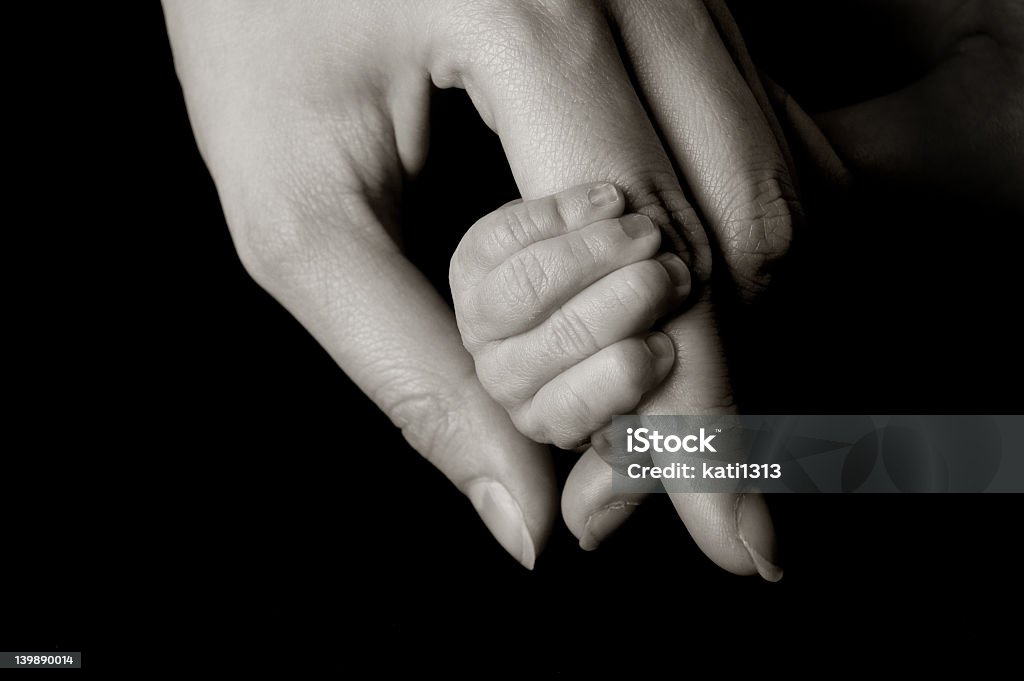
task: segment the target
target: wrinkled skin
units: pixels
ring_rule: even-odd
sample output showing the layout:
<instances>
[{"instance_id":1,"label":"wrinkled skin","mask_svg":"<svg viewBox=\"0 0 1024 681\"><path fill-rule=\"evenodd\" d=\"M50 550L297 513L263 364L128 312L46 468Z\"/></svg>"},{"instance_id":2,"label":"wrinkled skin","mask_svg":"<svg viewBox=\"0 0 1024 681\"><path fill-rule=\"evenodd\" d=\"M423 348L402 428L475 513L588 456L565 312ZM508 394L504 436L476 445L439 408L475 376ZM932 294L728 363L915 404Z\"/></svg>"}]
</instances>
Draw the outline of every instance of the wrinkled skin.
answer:
<instances>
[{"instance_id":1,"label":"wrinkled skin","mask_svg":"<svg viewBox=\"0 0 1024 681\"><path fill-rule=\"evenodd\" d=\"M395 212L404 173L415 173L424 160L430 87L465 87L484 120L500 137L522 195L527 201L587 182L611 181L623 190L631 211L646 214L660 226L694 274L692 306L663 327L678 351L673 372L639 407L645 414L731 411L733 400L714 320L710 279L712 260L722 264L742 298L752 299L768 284L772 265L788 248L796 207L786 159L763 93L744 57L728 53L741 49L731 28L720 34L732 22L720 2L576 2L569 0L409 0L375 4L350 0L318 3L166 1L166 20L196 139L216 183L238 253L249 272L308 329L366 394L401 428L409 442L466 493L501 544L529 568L549 532L558 504L547 450L518 433L506 413L483 392L459 338L451 310L403 255ZM692 536L716 563L737 574L766 573L755 556L771 557L774 539L766 508L758 498L687 495L673 500ZM567 525L589 548L618 525L635 502L610 493L610 470L591 450L581 458L562 497ZM701 225L680 184L682 180L707 221ZM625 55L620 56L613 34L620 34Z\"/></svg>"},{"instance_id":2,"label":"wrinkled skin","mask_svg":"<svg viewBox=\"0 0 1024 681\"><path fill-rule=\"evenodd\" d=\"M713 251L743 297L751 298L768 283L769 265L785 252L796 207L774 122L734 29L720 3L678 3L434 2L367 3L167 2L165 14L199 146L214 176L239 253L250 272L302 322L378 405L400 426L412 443L484 509L504 506L476 489L499 487L522 512L527 530L524 538L481 512L505 547L529 565L553 520L554 491L544 451L518 435L503 412L484 396L458 340L450 312L401 254L394 238L402 231L392 212L403 171L414 172L424 156L427 93L431 85L464 87L503 142L524 197L533 198L587 181L612 180L624 188L631 205L670 230L704 290L696 306L666 326L679 354L671 379L646 399L646 412L728 409L732 399L711 322L707 281ZM926 75L903 91L816 118L848 168L901 184L931 182L972 198L1021 209L1024 7L1013 1L906 0L887 4L897 18L920 27L915 57L927 64ZM562 497L568 526L590 547L622 521L637 500L611 498L603 462L589 451L578 463ZM680 512L714 560L737 572L750 572L751 564L737 548L738 524L726 505L706 497ZM640 108L610 39L609 26L619 31L650 116ZM698 226L667 160L671 155L708 222ZM813 136L819 133L791 101L783 110ZM736 62L729 60L708 16L713 16Z\"/></svg>"}]
</instances>

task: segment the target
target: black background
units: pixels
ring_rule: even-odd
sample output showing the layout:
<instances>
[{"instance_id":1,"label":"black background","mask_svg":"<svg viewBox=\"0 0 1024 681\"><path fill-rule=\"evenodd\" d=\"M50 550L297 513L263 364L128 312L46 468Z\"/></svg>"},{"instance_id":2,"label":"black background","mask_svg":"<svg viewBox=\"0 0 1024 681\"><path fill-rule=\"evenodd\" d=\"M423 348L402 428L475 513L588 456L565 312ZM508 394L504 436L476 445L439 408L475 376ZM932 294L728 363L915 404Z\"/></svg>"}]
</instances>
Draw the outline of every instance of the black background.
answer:
<instances>
[{"instance_id":1,"label":"black background","mask_svg":"<svg viewBox=\"0 0 1024 681\"><path fill-rule=\"evenodd\" d=\"M921 662L990 661L1020 634L993 626L994 612L1021 606L1017 496L791 496L771 498L787 575L779 585L727 575L699 554L664 498L654 499L597 552L584 553L560 523L532 573L522 569L493 541L464 498L413 451L294 320L246 276L233 251L211 181L195 148L156 3L139 3L130 10L68 10L56 31L22 23L40 52L60 47L57 66L20 69L12 81L26 127L11 126L12 147L26 147L12 199L25 213L10 238L11 435L0 507L4 538L0 649L86 650L96 667L118 666L117 655L149 646L199 654L224 645L249 662L283 664L307 645L332 669L367 660L382 670L440 666L483 675L524 667L545 675L587 666L686 671L704 661L796 670L822 654L844 665L894 651ZM744 406L753 413L1020 413L1019 253L1021 217L863 182L852 203L814 208L789 271L762 312L732 324L735 368ZM410 186L408 210L432 227L409 235L426 271L441 276L462 230L516 193L496 139L478 122L461 91L436 96L431 158L421 178ZM891 43L878 36L869 58L848 48L861 28L850 23L846 42L817 37L823 10L795 2L790 16L751 10L757 55L800 100L820 109L892 84ZM383 465L393 474L368 486L367 466Z\"/></svg>"}]
</instances>

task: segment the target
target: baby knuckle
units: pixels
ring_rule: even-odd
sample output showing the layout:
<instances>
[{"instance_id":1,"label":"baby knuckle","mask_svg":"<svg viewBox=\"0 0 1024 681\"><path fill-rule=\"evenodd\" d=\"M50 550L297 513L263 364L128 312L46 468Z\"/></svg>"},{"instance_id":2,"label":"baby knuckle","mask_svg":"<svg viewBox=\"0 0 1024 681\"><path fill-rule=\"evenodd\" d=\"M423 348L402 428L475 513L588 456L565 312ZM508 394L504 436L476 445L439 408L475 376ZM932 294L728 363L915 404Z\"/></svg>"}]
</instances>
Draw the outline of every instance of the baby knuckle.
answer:
<instances>
[{"instance_id":1,"label":"baby knuckle","mask_svg":"<svg viewBox=\"0 0 1024 681\"><path fill-rule=\"evenodd\" d=\"M487 312L492 307L480 301L481 291L477 289L453 299L457 327L461 335L464 347L472 354L485 343L490 340L488 330L490 318Z\"/></svg>"},{"instance_id":2,"label":"baby knuckle","mask_svg":"<svg viewBox=\"0 0 1024 681\"><path fill-rule=\"evenodd\" d=\"M602 234L594 230L583 229L569 233L565 242L570 256L574 264L583 271L589 271L598 263L607 259L609 247Z\"/></svg>"},{"instance_id":3,"label":"baby knuckle","mask_svg":"<svg viewBox=\"0 0 1024 681\"><path fill-rule=\"evenodd\" d=\"M552 421L548 429L551 444L563 449L572 449L590 433L590 425L594 419L593 409L587 400L582 396L569 384L565 382L555 398L553 407L549 412Z\"/></svg>"},{"instance_id":4,"label":"baby knuckle","mask_svg":"<svg viewBox=\"0 0 1024 681\"><path fill-rule=\"evenodd\" d=\"M496 214L488 227L492 244L496 252L501 253L521 250L527 247L533 240L533 231L529 215L521 204L503 210Z\"/></svg>"},{"instance_id":5,"label":"baby knuckle","mask_svg":"<svg viewBox=\"0 0 1024 681\"><path fill-rule=\"evenodd\" d=\"M514 312L530 318L535 316L535 310L542 302L549 283L547 270L543 262L531 250L523 250L512 256L499 271L496 283L507 304Z\"/></svg>"},{"instance_id":6,"label":"baby knuckle","mask_svg":"<svg viewBox=\"0 0 1024 681\"><path fill-rule=\"evenodd\" d=\"M542 443L550 443L551 439L544 424L539 421L535 416L534 409L530 406L522 406L520 408L509 410L509 414L517 430L526 437L535 442Z\"/></svg>"},{"instance_id":7,"label":"baby knuckle","mask_svg":"<svg viewBox=\"0 0 1024 681\"><path fill-rule=\"evenodd\" d=\"M585 436L567 430L561 429L550 438L550 444L564 450L574 450L581 442Z\"/></svg>"},{"instance_id":8,"label":"baby knuckle","mask_svg":"<svg viewBox=\"0 0 1024 681\"><path fill-rule=\"evenodd\" d=\"M617 344L611 348L609 359L623 385L637 385L642 384L651 366L651 356L641 340L632 339Z\"/></svg>"},{"instance_id":9,"label":"baby knuckle","mask_svg":"<svg viewBox=\"0 0 1024 681\"><path fill-rule=\"evenodd\" d=\"M550 353L557 356L578 359L587 357L595 353L600 349L600 345L590 326L579 313L570 308L563 307L551 315L545 326L545 345Z\"/></svg>"},{"instance_id":10,"label":"baby knuckle","mask_svg":"<svg viewBox=\"0 0 1024 681\"><path fill-rule=\"evenodd\" d=\"M651 361L648 353L640 351L626 352L618 367L621 373L619 395L621 400L632 405L638 403L647 389L650 376Z\"/></svg>"},{"instance_id":11,"label":"baby knuckle","mask_svg":"<svg viewBox=\"0 0 1024 681\"><path fill-rule=\"evenodd\" d=\"M482 386L491 398L507 409L518 403L519 392L517 388L517 382L511 378L508 368L495 358L494 353L480 353L475 357L477 374Z\"/></svg>"},{"instance_id":12,"label":"baby knuckle","mask_svg":"<svg viewBox=\"0 0 1024 681\"><path fill-rule=\"evenodd\" d=\"M610 292L619 308L634 315L639 312L640 316L647 318L654 314L666 291L671 290L671 283L665 270L657 261L647 260L633 265L623 271L623 275L615 281L610 288Z\"/></svg>"}]
</instances>

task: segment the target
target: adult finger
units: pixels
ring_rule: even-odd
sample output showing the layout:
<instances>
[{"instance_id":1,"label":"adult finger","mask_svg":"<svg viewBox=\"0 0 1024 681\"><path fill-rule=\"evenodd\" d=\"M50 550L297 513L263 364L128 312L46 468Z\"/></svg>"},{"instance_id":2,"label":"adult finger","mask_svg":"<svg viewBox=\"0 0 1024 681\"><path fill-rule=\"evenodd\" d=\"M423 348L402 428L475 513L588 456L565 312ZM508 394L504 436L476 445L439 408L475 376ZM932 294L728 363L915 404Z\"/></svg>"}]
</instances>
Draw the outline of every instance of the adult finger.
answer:
<instances>
[{"instance_id":1,"label":"adult finger","mask_svg":"<svg viewBox=\"0 0 1024 681\"><path fill-rule=\"evenodd\" d=\"M903 187L936 187L954 196L986 201L1018 211L1024 210L1024 194L1019 190L1023 173L1024 128L1024 60L1004 52L985 35L979 34L963 41L950 59L936 66L930 73L899 91L855 105L815 116L826 137L851 170L865 176ZM986 102L983 109L976 102Z\"/></svg>"},{"instance_id":2,"label":"adult finger","mask_svg":"<svg viewBox=\"0 0 1024 681\"><path fill-rule=\"evenodd\" d=\"M769 284L775 263L788 251L795 215L799 214L786 159L764 111L735 64L703 1L634 3L614 0L611 5L629 58L652 115L697 202L738 293L746 300L753 300ZM711 559L725 569L738 574L760 573L767 579L777 579L781 574L773 570L774 536L765 505L736 496L673 493L672 502L694 540ZM717 343L709 343L707 329L716 326L708 301L701 301L694 310L670 323L665 329L681 352L673 373L639 408L639 413L698 414L731 411L731 397L722 393L724 366Z\"/></svg>"},{"instance_id":3,"label":"adult finger","mask_svg":"<svg viewBox=\"0 0 1024 681\"><path fill-rule=\"evenodd\" d=\"M630 209L647 214L662 228L689 265L696 284L705 283L710 275L710 251L707 238L675 175L674 168L630 80L605 17L598 9L571 3L566 13L552 12L548 5L513 4L501 18L501 31L485 30L492 20L485 16L464 16L458 27L476 26L488 42L487 59L474 58L474 51L446 50L432 72L436 84L465 86L483 117L498 132L524 199L546 195L564 187L605 178L614 182L626 193ZM667 380L645 402L646 413L707 413L732 401L709 298L705 297L696 307L664 327L677 349L677 365ZM738 573L752 573L757 569L740 541L722 544L704 541L714 533L698 533L698 541L718 564ZM663 38L659 42L634 33L634 44L649 46L648 59L656 55L670 64L679 57L677 50L659 55L657 48L673 49L662 28L655 26L650 35ZM704 138L708 145L723 144L723 156L736 150L738 143L718 133L707 137L688 127L691 143ZM776 201L783 185L766 180L769 192L752 192L775 211L789 207L784 201ZM674 89L680 80L678 64L691 68L695 65L678 62L671 72L657 71L661 79L646 89ZM700 152L707 159L707 149L677 144L677 153ZM784 230L754 219L773 238ZM738 74L722 85L747 88ZM742 186L751 182L750 173L739 173ZM775 144L761 116L761 131ZM698 527L690 510L688 526ZM759 257L762 240L753 240ZM748 132L742 134L743 143L752 141ZM756 102L752 102L755 115L762 116ZM714 517L707 522L726 526Z\"/></svg>"},{"instance_id":4,"label":"adult finger","mask_svg":"<svg viewBox=\"0 0 1024 681\"><path fill-rule=\"evenodd\" d=\"M431 72L436 85L465 87L485 121L498 133L523 198L529 200L587 182L607 180L621 188L627 199L627 210L646 214L659 226L693 272L695 282L705 282L710 275L711 261L706 235L675 174L675 170L631 82L604 12L597 5L560 2L536 3L500 3L500 21L495 21L493 3L463 3L458 23L452 21Z\"/></svg>"},{"instance_id":5,"label":"adult finger","mask_svg":"<svg viewBox=\"0 0 1024 681\"><path fill-rule=\"evenodd\" d=\"M775 263L788 251L795 217L800 213L787 163L772 126L722 40L703 1L635 3L617 0L612 2L613 14L622 34L625 48L654 120L694 196L737 289L744 299L752 300L769 284Z\"/></svg>"},{"instance_id":6,"label":"adult finger","mask_svg":"<svg viewBox=\"0 0 1024 681\"><path fill-rule=\"evenodd\" d=\"M728 494L676 493L669 494L673 504L695 542L710 559L726 570L741 575L761 574L766 580L777 581L783 573L775 564L775 537L768 509L759 496ZM668 378L637 407L637 414L734 414L731 396L721 388L728 385L726 366L718 345L706 332L716 326L707 300L701 300L691 312L670 322L664 329L677 347L677 362ZM623 495L613 488L610 466L606 472L592 459L602 457L595 455L580 460L563 490L562 509L567 524L585 544L584 548L593 549L630 515L624 503L638 501L634 495ZM593 447L606 457L610 454L608 441L598 432L592 440Z\"/></svg>"},{"instance_id":7,"label":"adult finger","mask_svg":"<svg viewBox=\"0 0 1024 681\"><path fill-rule=\"evenodd\" d=\"M580 548L589 551L594 550L623 524L643 501L646 495L634 493L629 494L615 493L613 489L613 469L594 447L590 447L576 463L565 483L561 499L562 515L569 529L579 540Z\"/></svg>"},{"instance_id":8,"label":"adult finger","mask_svg":"<svg viewBox=\"0 0 1024 681\"><path fill-rule=\"evenodd\" d=\"M287 261L302 271L290 273L291 284L280 286L280 278L256 265L252 273L297 317L354 381L397 425L411 445L444 473L471 501L499 543L529 569L548 535L553 516L554 483L547 450L525 439L514 427L505 411L484 392L475 375L472 360L461 344L452 313L422 275L391 246L380 242L345 245L324 243L321 251L296 253ZM339 241L346 236L344 232L335 233Z\"/></svg>"},{"instance_id":9,"label":"adult finger","mask_svg":"<svg viewBox=\"0 0 1024 681\"><path fill-rule=\"evenodd\" d=\"M441 4L339 2L311 4L226 2L165 2L165 10L175 61L202 154L212 173L240 258L256 280L276 298L315 336L344 370L401 427L409 442L467 494L501 544L529 568L546 537L555 511L554 485L546 452L517 433L504 410L489 399L475 378L471 359L462 348L451 311L394 243L399 190L406 174L423 164L430 84L423 63L424 46L430 39L431 12Z\"/></svg>"},{"instance_id":10,"label":"adult finger","mask_svg":"<svg viewBox=\"0 0 1024 681\"><path fill-rule=\"evenodd\" d=\"M399 427L410 444L466 494L493 535L509 553L530 569L549 533L556 508L556 493L548 450L522 437L504 410L488 397L476 378L471 356L463 349L452 311L423 275L405 258L388 232L393 229L387 208L395 202L379 199L401 173L386 111L365 110L347 114L343 106L335 119L312 115L289 127L286 138L220 163L244 163L245 170L214 164L218 185L239 254L251 275L298 319L349 376ZM382 187L368 187L359 175L382 178ZM237 178L259 178L239 185ZM252 197L260 197L255 211ZM368 140L383 140L377 147Z\"/></svg>"}]
</instances>

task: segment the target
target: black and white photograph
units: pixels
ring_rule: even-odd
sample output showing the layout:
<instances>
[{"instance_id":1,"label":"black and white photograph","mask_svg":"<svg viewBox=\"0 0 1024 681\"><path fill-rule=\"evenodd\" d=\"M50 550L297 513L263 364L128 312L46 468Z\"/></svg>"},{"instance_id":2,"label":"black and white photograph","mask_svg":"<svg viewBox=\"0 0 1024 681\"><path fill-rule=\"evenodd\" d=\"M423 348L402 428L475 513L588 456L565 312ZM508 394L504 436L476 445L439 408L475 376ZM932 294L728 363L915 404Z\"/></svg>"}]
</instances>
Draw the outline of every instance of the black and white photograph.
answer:
<instances>
[{"instance_id":1,"label":"black and white photograph","mask_svg":"<svg viewBox=\"0 0 1024 681\"><path fill-rule=\"evenodd\" d=\"M0 669L70 667L106 675L214 669L334 678L422 674L551 677L795 671L965 667L982 679L1012 669L1024 592L1017 559L1024 488L1024 1L1006 0L140 0L122 7L19 8L11 25L32 43L11 63L13 203L23 212L12 226L8 443L0 514L6 532L0 612Z\"/></svg>"}]
</instances>

